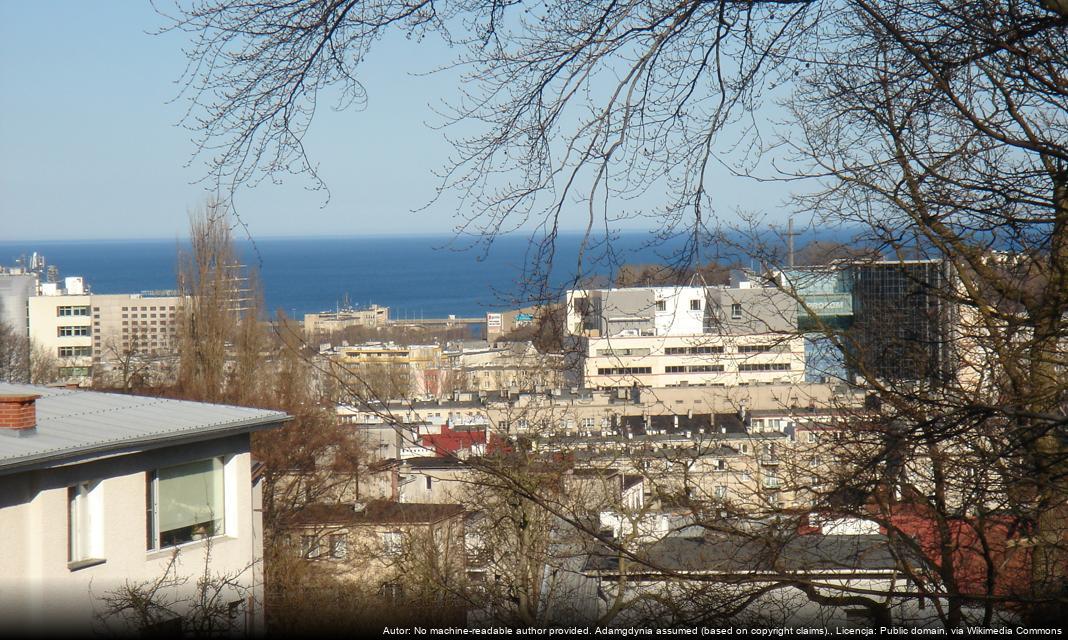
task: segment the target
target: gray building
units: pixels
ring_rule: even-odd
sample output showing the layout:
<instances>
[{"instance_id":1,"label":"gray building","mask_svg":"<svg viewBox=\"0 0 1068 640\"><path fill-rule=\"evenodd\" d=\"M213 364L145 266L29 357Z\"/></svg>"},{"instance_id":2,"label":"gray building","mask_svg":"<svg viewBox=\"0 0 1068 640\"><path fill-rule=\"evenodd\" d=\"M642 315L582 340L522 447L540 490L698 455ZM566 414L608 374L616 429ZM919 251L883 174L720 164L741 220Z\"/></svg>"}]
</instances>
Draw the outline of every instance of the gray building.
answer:
<instances>
[{"instance_id":1,"label":"gray building","mask_svg":"<svg viewBox=\"0 0 1068 640\"><path fill-rule=\"evenodd\" d=\"M20 335L29 336L28 299L36 293L38 278L36 273L8 273L0 273L0 322L8 325L16 329Z\"/></svg>"}]
</instances>

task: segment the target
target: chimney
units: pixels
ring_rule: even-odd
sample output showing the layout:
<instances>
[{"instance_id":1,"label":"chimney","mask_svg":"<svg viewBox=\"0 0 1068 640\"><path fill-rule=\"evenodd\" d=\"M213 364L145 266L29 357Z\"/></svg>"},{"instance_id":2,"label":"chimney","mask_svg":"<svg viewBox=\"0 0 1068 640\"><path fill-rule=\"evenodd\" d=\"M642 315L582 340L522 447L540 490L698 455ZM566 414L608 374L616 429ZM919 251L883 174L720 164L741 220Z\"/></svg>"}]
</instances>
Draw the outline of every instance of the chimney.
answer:
<instances>
[{"instance_id":1,"label":"chimney","mask_svg":"<svg viewBox=\"0 0 1068 640\"><path fill-rule=\"evenodd\" d=\"M35 400L42 396L34 394L0 394L0 432L4 432L19 435L34 433L37 422Z\"/></svg>"}]
</instances>

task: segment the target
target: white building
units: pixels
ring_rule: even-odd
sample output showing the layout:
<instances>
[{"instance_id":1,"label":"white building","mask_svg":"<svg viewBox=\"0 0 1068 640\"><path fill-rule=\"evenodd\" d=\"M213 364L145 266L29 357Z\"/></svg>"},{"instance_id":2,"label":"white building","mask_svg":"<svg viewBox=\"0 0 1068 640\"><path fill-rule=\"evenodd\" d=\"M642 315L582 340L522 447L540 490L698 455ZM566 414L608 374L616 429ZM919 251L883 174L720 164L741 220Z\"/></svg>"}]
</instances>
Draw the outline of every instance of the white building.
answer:
<instances>
[{"instance_id":1,"label":"white building","mask_svg":"<svg viewBox=\"0 0 1068 640\"><path fill-rule=\"evenodd\" d=\"M279 412L152 398L0 383L0 533L4 547L0 557L0 630L14 634L74 634L178 631L190 612L189 599L202 575L233 580L219 595L225 600L229 628L234 634L262 631L262 530L259 487L251 480L250 432L279 426L288 416ZM168 574L176 580L156 594L159 603L171 603L173 611L162 616L154 629L140 629L137 621L106 615L106 599L128 585L146 584Z\"/></svg>"},{"instance_id":2,"label":"white building","mask_svg":"<svg viewBox=\"0 0 1068 640\"><path fill-rule=\"evenodd\" d=\"M796 303L789 295L775 289L751 286L746 280L729 287L679 286L568 291L567 300L567 332L585 340L584 385L599 388L637 385L653 387L695 386L730 386L748 384L796 383L804 380L804 340L797 331Z\"/></svg>"},{"instance_id":3,"label":"white building","mask_svg":"<svg viewBox=\"0 0 1068 640\"><path fill-rule=\"evenodd\" d=\"M85 382L97 372L93 369L127 369L126 373L139 372L147 374L151 365L176 353L178 320L182 298L177 296L151 296L139 294L91 294L81 277L67 277L61 286L57 283L42 283L37 294L28 299L29 321L29 335L35 347L56 359L59 380Z\"/></svg>"},{"instance_id":4,"label":"white building","mask_svg":"<svg viewBox=\"0 0 1068 640\"><path fill-rule=\"evenodd\" d=\"M111 376L105 381L121 387L131 378L139 378L143 383L173 375L177 366L178 330L183 298L179 296L152 296L141 294L123 294L99 295L93 294L91 300L93 349L92 354L93 376Z\"/></svg>"},{"instance_id":5,"label":"white building","mask_svg":"<svg viewBox=\"0 0 1068 640\"><path fill-rule=\"evenodd\" d=\"M91 370L93 349L91 307L91 297L81 277L67 277L62 288L56 283L41 283L38 295L28 298L29 334L34 347L56 358L59 378L66 380L88 379Z\"/></svg>"}]
</instances>

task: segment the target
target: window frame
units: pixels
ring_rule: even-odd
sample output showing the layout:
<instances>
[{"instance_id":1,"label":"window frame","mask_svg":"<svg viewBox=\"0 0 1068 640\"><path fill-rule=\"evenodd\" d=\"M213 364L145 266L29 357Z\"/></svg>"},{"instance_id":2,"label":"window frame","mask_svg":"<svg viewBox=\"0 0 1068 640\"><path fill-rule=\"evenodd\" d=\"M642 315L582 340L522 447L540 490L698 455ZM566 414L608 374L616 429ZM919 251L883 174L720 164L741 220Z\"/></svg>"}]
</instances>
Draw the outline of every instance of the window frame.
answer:
<instances>
[{"instance_id":1,"label":"window frame","mask_svg":"<svg viewBox=\"0 0 1068 640\"><path fill-rule=\"evenodd\" d=\"M103 555L102 516L100 505L100 481L83 481L67 487L67 552L68 568L72 571L104 563Z\"/></svg>"},{"instance_id":2,"label":"window frame","mask_svg":"<svg viewBox=\"0 0 1068 640\"><path fill-rule=\"evenodd\" d=\"M235 498L230 495L227 480L227 472L230 462L229 457L220 455L172 465L161 466L146 472L146 546L148 554L226 536L231 526L226 512L229 504ZM159 471L203 462L213 461L212 473L217 475L221 502L213 516L211 528L208 533L198 535L196 530L202 523L191 526L192 532L189 539L164 544L164 534L180 530L176 529L165 532L160 529L159 482Z\"/></svg>"}]
</instances>

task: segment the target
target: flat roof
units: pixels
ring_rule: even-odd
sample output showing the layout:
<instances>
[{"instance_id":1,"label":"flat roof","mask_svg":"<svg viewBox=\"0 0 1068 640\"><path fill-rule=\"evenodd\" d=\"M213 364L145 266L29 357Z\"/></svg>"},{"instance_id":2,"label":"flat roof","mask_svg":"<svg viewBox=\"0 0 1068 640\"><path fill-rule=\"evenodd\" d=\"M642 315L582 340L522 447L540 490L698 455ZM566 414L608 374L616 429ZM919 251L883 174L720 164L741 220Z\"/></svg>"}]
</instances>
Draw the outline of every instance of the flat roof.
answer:
<instances>
[{"instance_id":1,"label":"flat roof","mask_svg":"<svg viewBox=\"0 0 1068 640\"><path fill-rule=\"evenodd\" d=\"M286 413L278 411L161 398L17 384L0 383L0 395L39 395L36 404L37 428L29 433L18 433L0 428L0 475L72 461L81 458L118 453L122 451L157 448L188 442L205 440L272 427L291 419Z\"/></svg>"},{"instance_id":2,"label":"flat roof","mask_svg":"<svg viewBox=\"0 0 1068 640\"><path fill-rule=\"evenodd\" d=\"M383 500L375 500L367 503L358 510L353 504L327 504L317 503L309 504L295 514L292 524L296 526L328 525L423 524L432 524L446 519L463 515L466 507L459 504L400 503Z\"/></svg>"}]
</instances>

